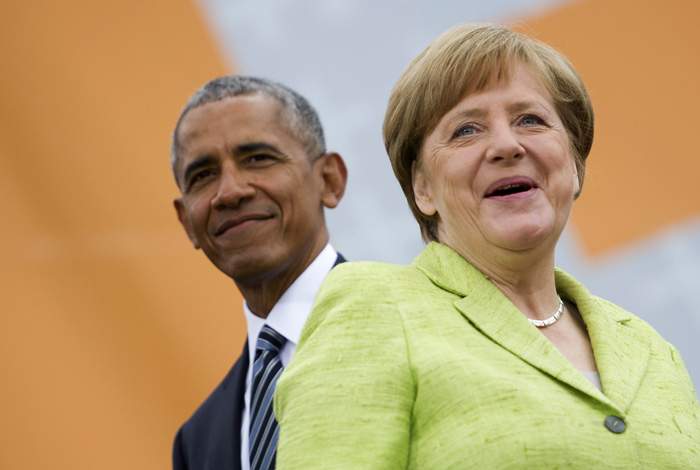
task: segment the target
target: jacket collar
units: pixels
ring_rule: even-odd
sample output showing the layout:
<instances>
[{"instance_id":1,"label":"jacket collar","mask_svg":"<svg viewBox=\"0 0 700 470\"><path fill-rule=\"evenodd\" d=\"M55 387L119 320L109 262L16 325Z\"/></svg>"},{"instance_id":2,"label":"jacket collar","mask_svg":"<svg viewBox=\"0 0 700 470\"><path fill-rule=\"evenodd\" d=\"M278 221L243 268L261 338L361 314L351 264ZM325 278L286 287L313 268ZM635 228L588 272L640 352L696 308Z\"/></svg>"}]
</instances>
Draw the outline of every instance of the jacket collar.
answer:
<instances>
[{"instance_id":1,"label":"jacket collar","mask_svg":"<svg viewBox=\"0 0 700 470\"><path fill-rule=\"evenodd\" d=\"M640 385L646 369L649 354L647 341L628 325L633 316L623 310L590 294L579 282L562 270L555 269L555 281L560 296L576 304L587 327L604 393L591 384L558 350L547 338L528 322L526 318L492 282L451 248L433 241L414 261L414 266L422 272L437 286L460 297L454 303L457 310L479 330L495 342L535 368L608 406L621 416L625 415Z\"/></svg>"}]
</instances>

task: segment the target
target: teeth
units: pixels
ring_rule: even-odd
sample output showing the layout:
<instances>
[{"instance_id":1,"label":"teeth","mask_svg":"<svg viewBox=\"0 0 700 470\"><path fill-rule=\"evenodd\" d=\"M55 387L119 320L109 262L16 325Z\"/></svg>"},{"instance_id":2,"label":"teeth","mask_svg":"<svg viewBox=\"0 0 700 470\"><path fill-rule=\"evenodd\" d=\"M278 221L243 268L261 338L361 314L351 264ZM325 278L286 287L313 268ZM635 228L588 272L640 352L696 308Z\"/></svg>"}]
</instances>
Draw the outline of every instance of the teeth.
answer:
<instances>
[{"instance_id":1,"label":"teeth","mask_svg":"<svg viewBox=\"0 0 700 470\"><path fill-rule=\"evenodd\" d=\"M493 191L490 195L501 195L513 193L518 192L526 191L530 189L530 185L522 183L517 183L513 184L509 184L498 188Z\"/></svg>"}]
</instances>

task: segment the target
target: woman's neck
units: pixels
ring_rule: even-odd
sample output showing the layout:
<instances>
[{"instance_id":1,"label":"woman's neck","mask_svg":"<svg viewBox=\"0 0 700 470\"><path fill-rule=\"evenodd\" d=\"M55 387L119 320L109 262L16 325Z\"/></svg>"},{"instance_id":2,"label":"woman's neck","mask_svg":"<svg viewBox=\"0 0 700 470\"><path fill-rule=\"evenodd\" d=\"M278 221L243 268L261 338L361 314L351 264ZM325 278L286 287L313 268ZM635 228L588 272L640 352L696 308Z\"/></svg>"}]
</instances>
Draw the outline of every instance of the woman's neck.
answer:
<instances>
[{"instance_id":1,"label":"woman's neck","mask_svg":"<svg viewBox=\"0 0 700 470\"><path fill-rule=\"evenodd\" d=\"M515 252L494 247L486 250L456 250L466 259L480 271L528 318L537 319L548 318L557 308L559 303L554 276L554 248L542 248Z\"/></svg>"}]
</instances>

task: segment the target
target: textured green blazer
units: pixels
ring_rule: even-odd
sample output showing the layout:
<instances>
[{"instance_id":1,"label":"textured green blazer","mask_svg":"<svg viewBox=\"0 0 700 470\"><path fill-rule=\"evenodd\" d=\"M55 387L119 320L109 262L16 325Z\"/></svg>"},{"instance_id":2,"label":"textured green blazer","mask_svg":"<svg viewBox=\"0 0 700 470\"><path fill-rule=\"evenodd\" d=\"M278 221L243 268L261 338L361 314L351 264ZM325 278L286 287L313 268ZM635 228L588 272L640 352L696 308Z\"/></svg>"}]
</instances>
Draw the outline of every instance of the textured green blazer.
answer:
<instances>
[{"instance_id":1,"label":"textured green blazer","mask_svg":"<svg viewBox=\"0 0 700 470\"><path fill-rule=\"evenodd\" d=\"M281 427L277 461L277 469L553 469L700 469L700 410L693 386L678 352L642 320L614 305L590 294L578 281L557 269L556 284L560 296L576 304L588 329L602 385L602 393L561 354L490 281L455 252L445 246L432 242L409 267L374 263L348 263L333 270L321 290L294 357L276 386L275 411Z\"/></svg>"}]
</instances>

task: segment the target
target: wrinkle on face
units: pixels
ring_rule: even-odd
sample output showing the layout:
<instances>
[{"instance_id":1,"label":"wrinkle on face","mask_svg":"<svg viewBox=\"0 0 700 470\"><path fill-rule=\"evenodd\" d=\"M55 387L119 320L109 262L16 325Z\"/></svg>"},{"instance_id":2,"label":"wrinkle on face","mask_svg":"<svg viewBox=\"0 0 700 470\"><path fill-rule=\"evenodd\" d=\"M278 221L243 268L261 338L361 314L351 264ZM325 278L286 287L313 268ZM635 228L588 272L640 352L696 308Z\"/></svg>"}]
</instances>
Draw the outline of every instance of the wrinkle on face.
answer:
<instances>
[{"instance_id":1,"label":"wrinkle on face","mask_svg":"<svg viewBox=\"0 0 700 470\"><path fill-rule=\"evenodd\" d=\"M433 131L424 139L416 171L420 173L439 218L438 231L441 240L462 247L456 251L480 252L491 249L523 250L545 242L554 244L567 220L574 194L575 165L569 137L558 115L548 92L526 66L516 65L510 81L496 83L482 91L467 96L443 117ZM485 199L485 190L493 182L501 178L521 175L533 179L541 190L529 205L519 202L497 204L495 200Z\"/></svg>"}]
</instances>

